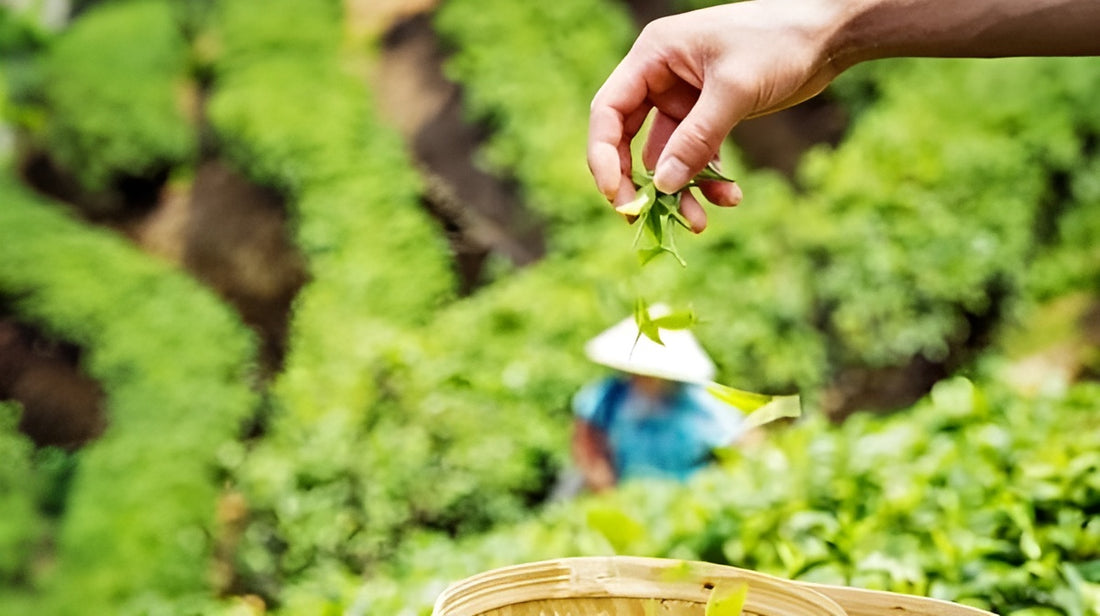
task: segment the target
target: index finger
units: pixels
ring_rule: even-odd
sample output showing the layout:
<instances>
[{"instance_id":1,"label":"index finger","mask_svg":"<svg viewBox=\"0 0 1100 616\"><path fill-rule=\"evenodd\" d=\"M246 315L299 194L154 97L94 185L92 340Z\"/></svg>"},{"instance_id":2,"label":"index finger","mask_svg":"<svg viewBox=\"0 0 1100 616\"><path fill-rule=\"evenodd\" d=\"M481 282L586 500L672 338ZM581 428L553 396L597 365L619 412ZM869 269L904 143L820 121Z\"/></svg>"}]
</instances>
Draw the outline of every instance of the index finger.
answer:
<instances>
[{"instance_id":1,"label":"index finger","mask_svg":"<svg viewBox=\"0 0 1100 616\"><path fill-rule=\"evenodd\" d=\"M652 105L648 99L649 87L641 72L634 68L629 55L612 73L594 97L590 107L589 130L587 148L588 165L599 190L608 200L614 200L623 177L629 178L632 167L630 144L644 122Z\"/></svg>"},{"instance_id":2,"label":"index finger","mask_svg":"<svg viewBox=\"0 0 1100 616\"><path fill-rule=\"evenodd\" d=\"M629 169L632 164L630 157L629 147L625 148L625 161L620 146L625 137L624 118L619 113L608 107L593 108L591 112L587 152L588 165L599 191L610 201L615 199L624 167Z\"/></svg>"}]
</instances>

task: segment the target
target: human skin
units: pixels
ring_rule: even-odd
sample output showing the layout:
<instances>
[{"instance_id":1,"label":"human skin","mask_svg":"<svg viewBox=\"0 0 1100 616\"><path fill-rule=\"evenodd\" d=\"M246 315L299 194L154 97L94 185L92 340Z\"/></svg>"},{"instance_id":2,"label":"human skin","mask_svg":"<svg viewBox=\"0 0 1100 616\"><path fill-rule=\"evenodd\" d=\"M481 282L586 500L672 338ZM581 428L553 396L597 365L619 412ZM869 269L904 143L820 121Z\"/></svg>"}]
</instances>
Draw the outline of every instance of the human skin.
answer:
<instances>
[{"instance_id":1,"label":"human skin","mask_svg":"<svg viewBox=\"0 0 1100 616\"><path fill-rule=\"evenodd\" d=\"M573 457L580 471L584 478L586 487L593 492L601 492L611 488L615 485L617 478L611 460L605 435L591 424L581 419L576 419L573 426L572 449Z\"/></svg>"},{"instance_id":2,"label":"human skin","mask_svg":"<svg viewBox=\"0 0 1100 616\"><path fill-rule=\"evenodd\" d=\"M787 108L819 93L839 74L857 63L889 57L979 57L1100 55L1100 0L749 0L656 19L644 28L634 45L598 91L591 104L587 160L598 190L616 207L633 200L631 142L652 112L652 124L641 154L644 167L655 170L654 184L660 192L676 193L709 162L716 159L721 143L739 121ZM720 206L735 206L743 199L736 183L705 182L699 186L706 199ZM696 233L706 228L706 211L689 191L682 192L681 211Z\"/></svg>"}]
</instances>

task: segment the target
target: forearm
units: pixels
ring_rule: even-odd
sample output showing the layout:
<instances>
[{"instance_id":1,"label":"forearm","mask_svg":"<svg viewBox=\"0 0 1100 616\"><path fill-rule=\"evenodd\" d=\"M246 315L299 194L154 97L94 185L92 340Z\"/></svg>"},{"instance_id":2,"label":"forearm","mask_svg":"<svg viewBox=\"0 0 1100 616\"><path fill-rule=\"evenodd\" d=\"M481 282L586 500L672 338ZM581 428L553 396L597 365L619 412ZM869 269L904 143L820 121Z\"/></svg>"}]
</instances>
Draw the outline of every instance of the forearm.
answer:
<instances>
[{"instance_id":1,"label":"forearm","mask_svg":"<svg viewBox=\"0 0 1100 616\"><path fill-rule=\"evenodd\" d=\"M574 460L585 479L587 486L594 491L600 491L615 485L616 475L608 454L605 441L602 437L592 426L578 419L575 424L572 442L572 451Z\"/></svg>"},{"instance_id":2,"label":"forearm","mask_svg":"<svg viewBox=\"0 0 1100 616\"><path fill-rule=\"evenodd\" d=\"M837 65L843 68L865 60L899 56L936 57L1075 56L1100 54L1100 1L1094 0L842 0L833 15L837 22L832 31L831 54Z\"/></svg>"}]
</instances>

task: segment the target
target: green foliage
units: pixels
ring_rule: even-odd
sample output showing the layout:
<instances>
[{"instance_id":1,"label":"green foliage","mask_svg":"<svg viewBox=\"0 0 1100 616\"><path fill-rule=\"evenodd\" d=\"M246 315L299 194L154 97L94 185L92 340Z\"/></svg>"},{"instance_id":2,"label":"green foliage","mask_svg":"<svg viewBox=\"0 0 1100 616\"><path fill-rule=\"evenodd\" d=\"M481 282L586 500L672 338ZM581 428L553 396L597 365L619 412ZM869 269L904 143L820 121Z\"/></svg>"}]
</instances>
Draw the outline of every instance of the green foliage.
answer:
<instances>
[{"instance_id":1,"label":"green foliage","mask_svg":"<svg viewBox=\"0 0 1100 616\"><path fill-rule=\"evenodd\" d=\"M566 0L549 3L511 2L507 0L450 0L442 5L435 22L438 31L455 49L447 64L448 75L464 85L465 104L472 119L486 123L493 131L486 150L487 161L497 172L518 178L528 203L553 222L569 230L562 240L575 247L577 236L583 237L585 223L606 214L605 205L591 186L584 162L588 104L599 85L627 49L634 34L630 19L619 5L601 0Z\"/></svg>"},{"instance_id":2,"label":"green foliage","mask_svg":"<svg viewBox=\"0 0 1100 616\"><path fill-rule=\"evenodd\" d=\"M419 181L396 134L379 122L357 77L344 69L336 12L316 10L315 2L285 0L258 15L248 2L224 2L217 22L219 39L232 42L216 62L217 80L211 106L212 120L228 152L257 180L289 191L293 208L296 241L306 255L313 277L299 299L291 334L291 354L277 388L289 412L315 418L338 406L358 415L371 401L370 367L375 347L390 336L389 331L422 323L451 293L453 278L443 239L418 203ZM296 28L285 29L297 53L292 56L262 54L285 19L296 21ZM299 32L329 32L324 36L299 36ZM342 330L330 326L340 322Z\"/></svg>"},{"instance_id":3,"label":"green foliage","mask_svg":"<svg viewBox=\"0 0 1100 616\"><path fill-rule=\"evenodd\" d=\"M878 102L859 116L846 140L833 150L822 148L812 153L802 170L803 192L799 194L759 172L732 170L746 188L746 203L734 210L712 210L707 233L679 244L690 267L655 267L648 289L667 289L667 298L648 296L647 301L691 301L702 321L696 330L725 373L725 382L755 390L814 392L845 366L898 365L920 355L937 362L981 333L981 323L1001 323L1029 293L1029 280L1043 281L1054 295L1071 284L1051 274L1035 276L1029 268L1036 253L1052 255L1043 271L1074 272L1074 268L1058 269L1058 263L1077 262L1076 289L1089 285L1090 250L1084 221L1097 214L1087 201L1091 160L1085 145L1096 138L1085 91L1100 91L1085 62L1069 59L1030 59L999 63L950 61L903 64L883 74ZM1059 237L1046 237L1039 229L1059 220L1065 236L1082 238L1071 251ZM1068 177L1075 199L1068 201L1051 188ZM1003 92L1020 93L1006 102Z\"/></svg>"},{"instance_id":4,"label":"green foliage","mask_svg":"<svg viewBox=\"0 0 1100 616\"><path fill-rule=\"evenodd\" d=\"M189 50L169 0L127 0L96 5L58 38L45 61L44 98L49 113L45 135L50 152L92 189L102 189L119 176L146 176L174 164L189 161L195 154L197 130L193 123L194 86L188 82Z\"/></svg>"},{"instance_id":5,"label":"green foliage","mask_svg":"<svg viewBox=\"0 0 1100 616\"><path fill-rule=\"evenodd\" d=\"M6 58L12 54L18 54L39 48L49 37L42 27L26 14L8 5L2 5L0 9L0 50Z\"/></svg>"},{"instance_id":6,"label":"green foliage","mask_svg":"<svg viewBox=\"0 0 1100 616\"><path fill-rule=\"evenodd\" d=\"M4 3L0 9L0 50L6 60L12 56L38 50L50 36L38 24L21 12Z\"/></svg>"},{"instance_id":7,"label":"green foliage","mask_svg":"<svg viewBox=\"0 0 1100 616\"><path fill-rule=\"evenodd\" d=\"M217 2L212 24L216 31L218 54L232 62L219 62L219 71L232 70L234 65L262 64L280 58L300 61L331 53L340 48L343 35L342 12L344 7L339 0L323 0L308 3L297 0L274 0L265 7L269 10L257 11L253 3L235 1ZM303 11L308 8L311 14L305 20ZM322 70L332 70L332 66L317 66Z\"/></svg>"},{"instance_id":8,"label":"green foliage","mask_svg":"<svg viewBox=\"0 0 1100 616\"><path fill-rule=\"evenodd\" d=\"M5 461L0 467L0 510L3 514L0 518L0 583L5 585L17 581L26 575L33 548L42 530L42 525L36 509L36 491L32 466L33 444L18 432L19 407L15 404L0 402L0 460Z\"/></svg>"},{"instance_id":9,"label":"green foliage","mask_svg":"<svg viewBox=\"0 0 1100 616\"><path fill-rule=\"evenodd\" d=\"M219 489L214 473L215 453L232 440L256 404L250 385L253 341L234 315L198 283L143 255L112 234L84 227L57 209L17 187L9 177L0 178L0 290L23 318L86 348L85 370L101 382L107 395L110 426L99 440L81 450L58 536L57 566L35 584L50 613L121 613L154 611L209 601L208 570L214 532L214 505Z\"/></svg>"},{"instance_id":10,"label":"green foliage","mask_svg":"<svg viewBox=\"0 0 1100 616\"><path fill-rule=\"evenodd\" d=\"M1060 398L1027 399L991 381L978 387L963 378L940 383L929 397L907 412L886 419L860 415L840 428L808 420L685 485L647 482L625 486L615 494L585 499L546 510L534 520L455 544L445 537L426 537L395 560L388 576L377 576L363 589L374 614L427 614L432 600L446 583L498 566L561 556L618 553L712 561L755 569L790 578L927 595L977 605L1006 615L1025 608L1049 607L1070 615L1096 611L1097 559L1100 555L1100 529L1093 513L1100 502L1097 412L1100 389L1081 385Z\"/></svg>"},{"instance_id":11,"label":"green foliage","mask_svg":"<svg viewBox=\"0 0 1100 616\"><path fill-rule=\"evenodd\" d=\"M392 549L397 536L416 514L396 478L402 457L409 459L408 472L415 472L415 426L406 426L403 410L386 403L380 383L391 348L401 348L451 295L454 279L444 239L419 204L419 182L398 135L380 121L341 44L339 3L318 4L301 0L280 0L258 13L251 2L222 2L212 24L218 50L210 115L224 150L253 178L287 192L292 208L295 239L307 259L312 278L297 299L284 369L273 388L271 433L228 466L253 510L238 558L243 580L265 596L284 602L306 589L316 576L340 571L355 572ZM411 483L416 490L429 490L422 481ZM396 461L380 454L395 448Z\"/></svg>"},{"instance_id":12,"label":"green foliage","mask_svg":"<svg viewBox=\"0 0 1100 616\"><path fill-rule=\"evenodd\" d=\"M829 308L826 330L835 332L839 360L881 364L922 353L933 360L945 356L948 345L969 335L969 321L991 315L1019 294L1028 260L1041 240L1032 227L1055 173L1076 168L1089 130L1084 121L1091 115L1090 104L1071 99L1089 70L1082 63L1064 60L1026 60L986 64L962 61L919 64L883 84L883 99L860 119L849 138L833 153L810 159L805 174L810 203L797 231L815 265L818 304ZM1094 77L1091 92L1100 89Z\"/></svg>"},{"instance_id":13,"label":"green foliage","mask_svg":"<svg viewBox=\"0 0 1100 616\"><path fill-rule=\"evenodd\" d=\"M1100 181L1100 156L1094 149L1090 158L1082 164L1081 169L1070 177L1064 212L1057 220L1055 232L1056 238L1033 265L1028 276L1029 289L1039 299L1047 299L1072 290L1094 290L1100 263L1094 232L1100 232Z\"/></svg>"}]
</instances>

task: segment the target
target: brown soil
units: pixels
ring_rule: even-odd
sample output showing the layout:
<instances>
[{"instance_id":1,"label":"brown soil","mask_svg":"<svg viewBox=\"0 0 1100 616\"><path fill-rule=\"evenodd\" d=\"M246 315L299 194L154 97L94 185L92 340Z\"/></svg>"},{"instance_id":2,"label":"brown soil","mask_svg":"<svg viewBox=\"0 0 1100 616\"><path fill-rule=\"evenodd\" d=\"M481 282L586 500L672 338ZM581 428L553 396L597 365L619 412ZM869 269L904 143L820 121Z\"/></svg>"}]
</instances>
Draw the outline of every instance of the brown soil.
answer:
<instances>
[{"instance_id":1,"label":"brown soil","mask_svg":"<svg viewBox=\"0 0 1100 616\"><path fill-rule=\"evenodd\" d=\"M0 400L16 400L24 407L19 428L38 445L75 448L99 435L106 425L103 409L103 394L97 382L79 370L80 351L75 346L54 340L40 331L16 322L13 318L0 314Z\"/></svg>"}]
</instances>

